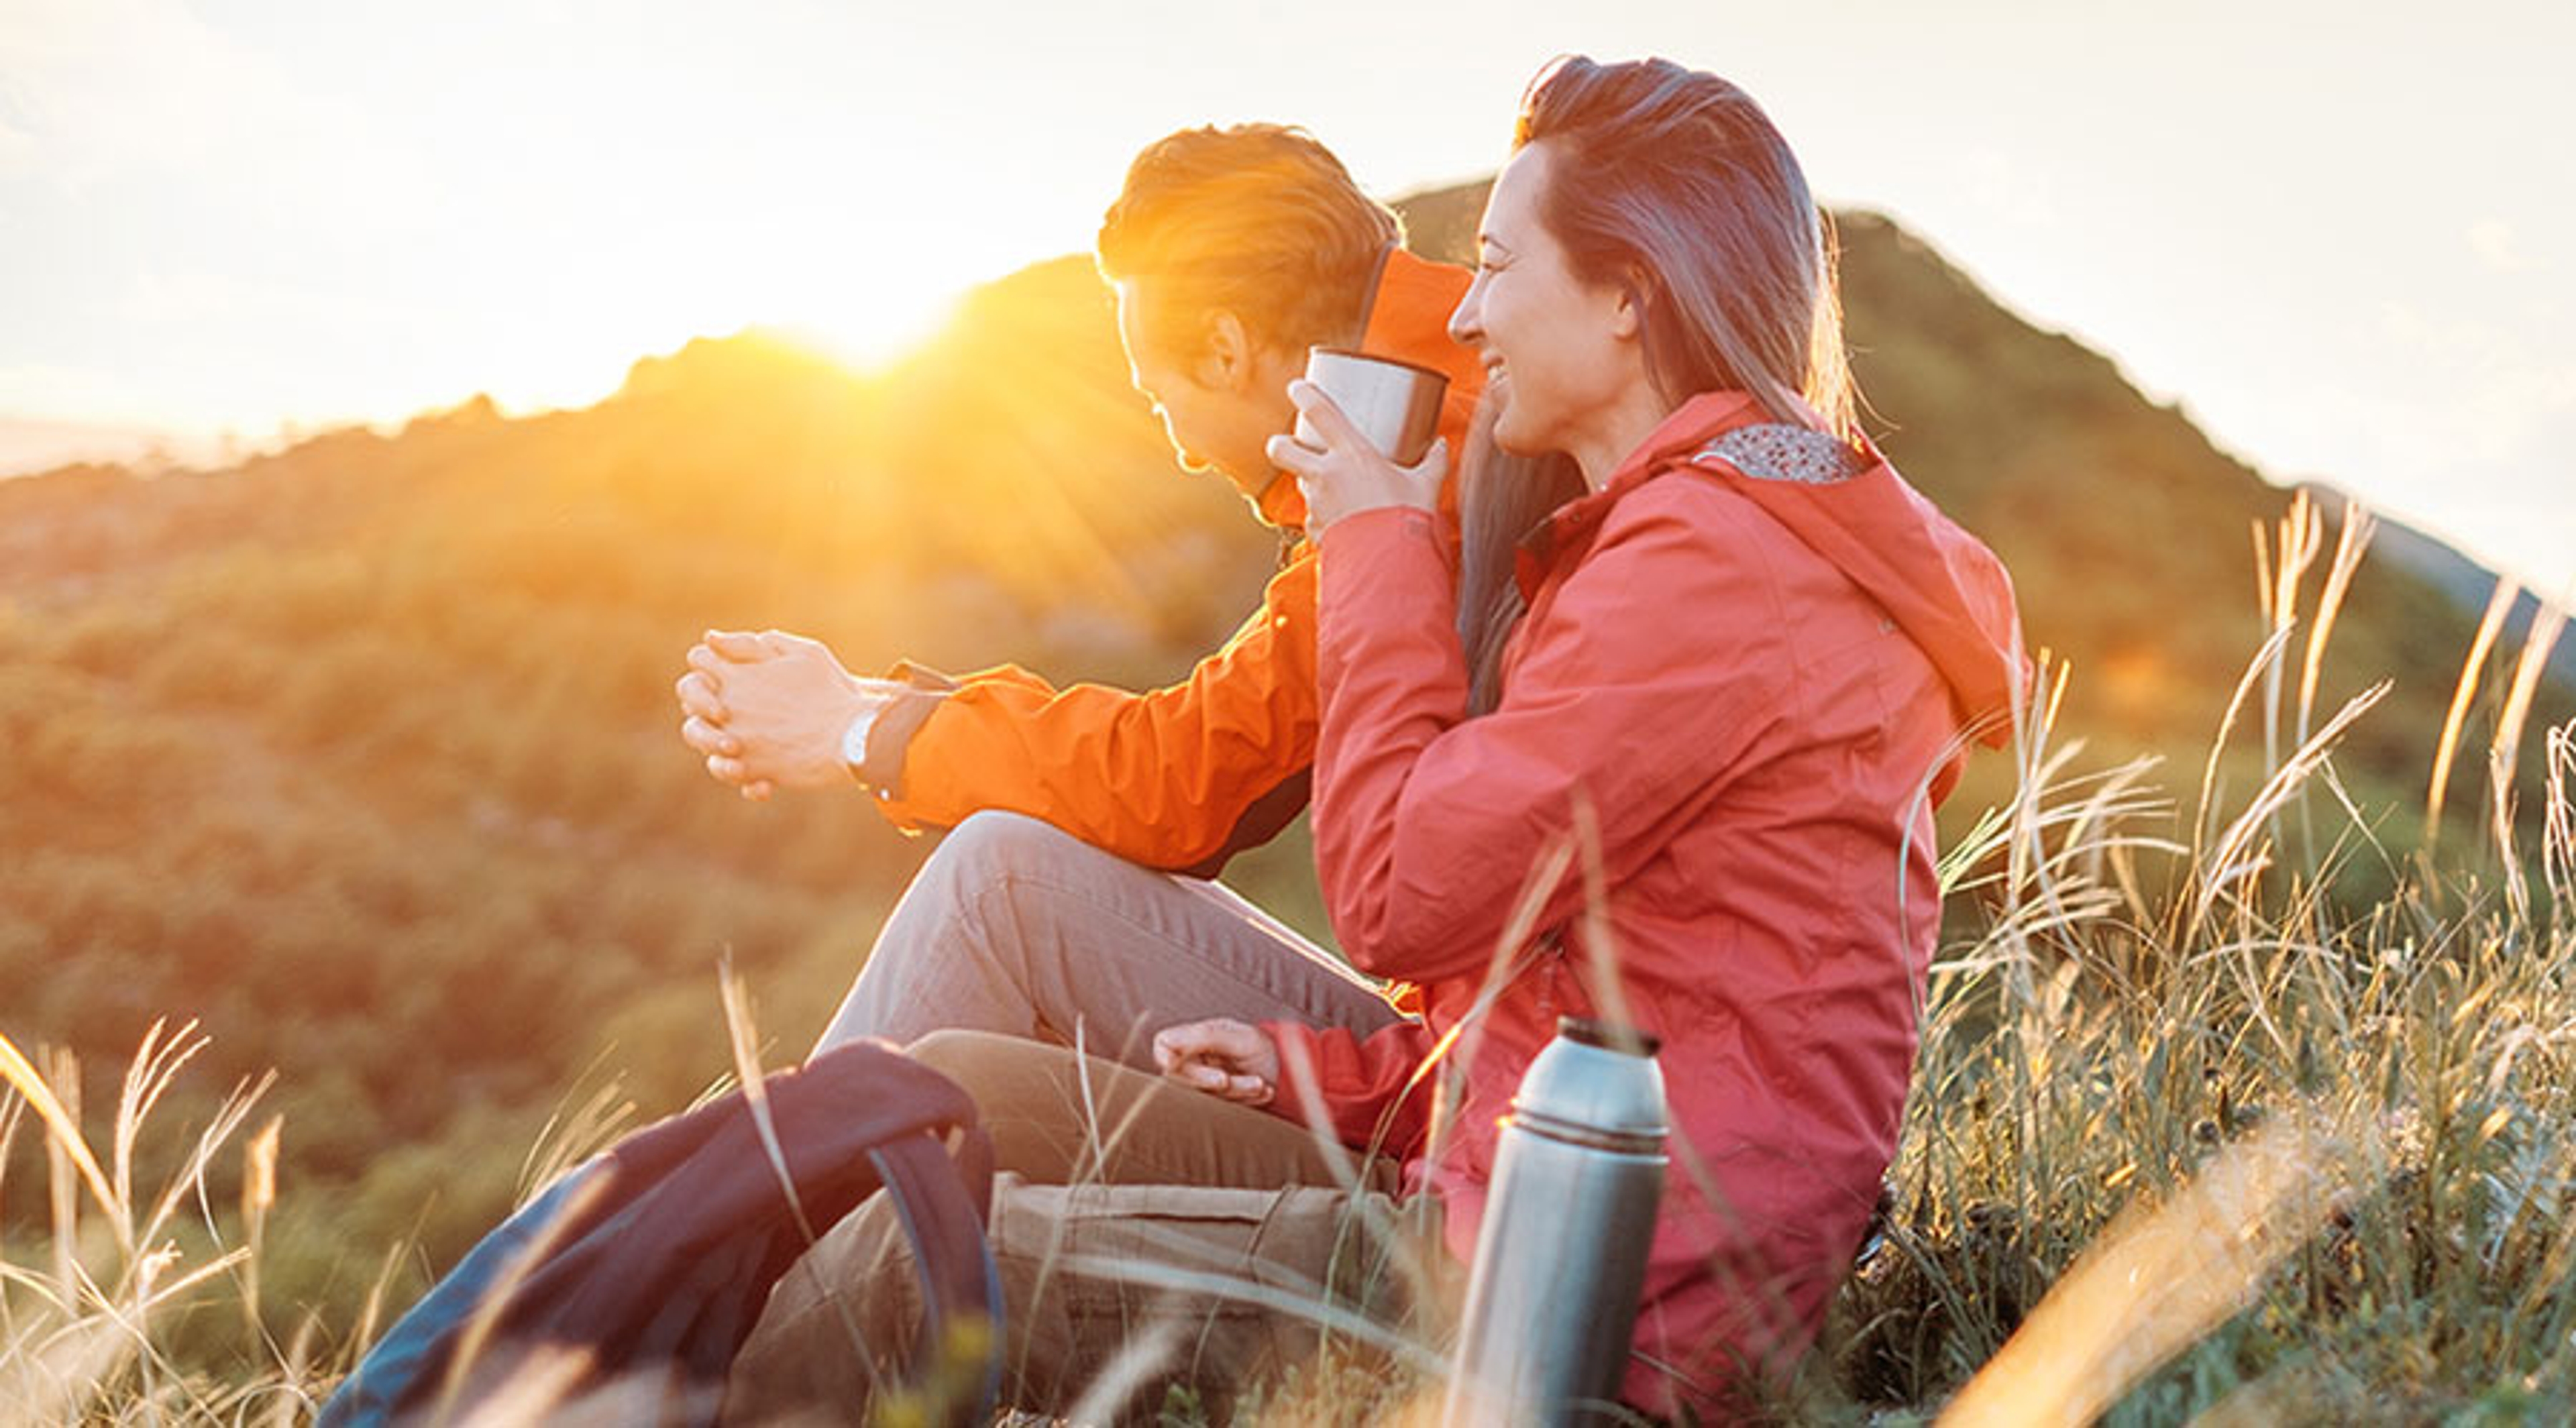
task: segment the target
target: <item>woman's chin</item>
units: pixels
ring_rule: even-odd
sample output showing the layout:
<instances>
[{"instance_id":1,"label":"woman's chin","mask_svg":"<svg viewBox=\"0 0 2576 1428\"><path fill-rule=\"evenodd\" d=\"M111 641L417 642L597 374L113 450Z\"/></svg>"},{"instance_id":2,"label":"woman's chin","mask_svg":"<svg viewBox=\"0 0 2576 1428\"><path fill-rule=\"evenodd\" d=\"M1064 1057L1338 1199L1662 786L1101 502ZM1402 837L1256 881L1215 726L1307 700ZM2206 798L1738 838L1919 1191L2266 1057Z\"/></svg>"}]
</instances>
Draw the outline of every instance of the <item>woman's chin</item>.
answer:
<instances>
[{"instance_id":1,"label":"woman's chin","mask_svg":"<svg viewBox=\"0 0 2576 1428\"><path fill-rule=\"evenodd\" d=\"M1513 403L1511 386L1508 377L1492 381L1486 389L1484 400L1494 408L1495 415L1491 433L1492 440L1500 450L1515 457L1532 458L1544 456L1560 449L1544 431L1533 429L1537 424L1524 419Z\"/></svg>"},{"instance_id":2,"label":"woman's chin","mask_svg":"<svg viewBox=\"0 0 2576 1428\"><path fill-rule=\"evenodd\" d=\"M1533 458L1547 455L1554 449L1541 437L1516 430L1507 418L1494 426L1491 436L1497 448L1505 453L1516 457Z\"/></svg>"}]
</instances>

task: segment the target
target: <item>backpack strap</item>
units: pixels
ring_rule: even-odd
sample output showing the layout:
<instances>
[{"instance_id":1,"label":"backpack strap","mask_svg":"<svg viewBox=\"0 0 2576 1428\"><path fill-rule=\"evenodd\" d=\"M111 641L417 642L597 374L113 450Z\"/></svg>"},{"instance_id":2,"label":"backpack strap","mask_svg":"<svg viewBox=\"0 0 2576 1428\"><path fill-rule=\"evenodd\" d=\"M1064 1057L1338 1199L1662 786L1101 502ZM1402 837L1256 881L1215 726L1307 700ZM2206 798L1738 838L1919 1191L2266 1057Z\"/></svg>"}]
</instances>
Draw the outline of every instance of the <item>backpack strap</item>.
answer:
<instances>
[{"instance_id":1,"label":"backpack strap","mask_svg":"<svg viewBox=\"0 0 2576 1428\"><path fill-rule=\"evenodd\" d=\"M969 1127L957 1154L924 1134L876 1145L867 1152L911 1245L923 1293L924 1319L911 1371L914 1383L927 1383L949 1349L954 1326L980 1321L987 1328L976 1410L963 1421L982 1422L991 1417L999 1400L1006 1333L1004 1300L997 1267L984 1232L990 1205L993 1153L989 1135L979 1127Z\"/></svg>"}]
</instances>

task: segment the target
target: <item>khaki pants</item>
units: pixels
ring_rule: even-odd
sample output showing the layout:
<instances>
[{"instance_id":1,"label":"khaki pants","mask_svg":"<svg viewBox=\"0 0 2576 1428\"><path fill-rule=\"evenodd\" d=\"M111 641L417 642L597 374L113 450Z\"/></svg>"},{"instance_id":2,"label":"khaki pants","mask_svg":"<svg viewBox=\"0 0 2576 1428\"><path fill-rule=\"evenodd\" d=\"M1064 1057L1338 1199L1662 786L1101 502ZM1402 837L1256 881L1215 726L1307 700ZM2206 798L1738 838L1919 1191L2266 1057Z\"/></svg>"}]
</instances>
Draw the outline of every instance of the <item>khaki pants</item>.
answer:
<instances>
[{"instance_id":1,"label":"khaki pants","mask_svg":"<svg viewBox=\"0 0 2576 1428\"><path fill-rule=\"evenodd\" d=\"M1030 817L985 810L947 834L894 908L816 1051L868 1036L906 1045L937 1031L975 1030L1068 1045L1151 1072L1150 1039L1162 1027L1216 1016L1295 1021L1367 1035L1399 1020L1374 984L1222 884L1139 867Z\"/></svg>"},{"instance_id":2,"label":"khaki pants","mask_svg":"<svg viewBox=\"0 0 2576 1428\"><path fill-rule=\"evenodd\" d=\"M1364 1164L1288 1121L1069 1050L1001 1036L956 1031L922 1039L912 1053L962 1083L986 1110L1000 1168L990 1232L1007 1306L1005 1405L1102 1422L1161 1405L1166 1384L1188 1387L1215 1417L1244 1388L1281 1368L1313 1359L1334 1324L1336 1342L1362 1348L1370 1332L1395 1333L1438 1352L1464 1276L1439 1247L1436 1201L1395 1195L1392 1164ZM725 1404L728 1422L858 1422L911 1362L921 1309L909 1251L888 1197L877 1195L832 1230L782 1279L734 1368ZM931 1390L971 1395L966 1352Z\"/></svg>"}]
</instances>

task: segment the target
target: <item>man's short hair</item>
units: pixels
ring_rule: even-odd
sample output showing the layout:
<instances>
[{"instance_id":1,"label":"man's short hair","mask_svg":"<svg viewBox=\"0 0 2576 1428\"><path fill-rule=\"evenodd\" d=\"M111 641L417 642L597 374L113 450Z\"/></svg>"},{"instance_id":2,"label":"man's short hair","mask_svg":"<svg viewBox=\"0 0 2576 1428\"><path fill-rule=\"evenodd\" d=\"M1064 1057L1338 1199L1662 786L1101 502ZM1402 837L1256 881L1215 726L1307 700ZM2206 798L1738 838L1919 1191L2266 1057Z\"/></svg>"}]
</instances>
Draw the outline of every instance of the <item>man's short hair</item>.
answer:
<instances>
[{"instance_id":1,"label":"man's short hair","mask_svg":"<svg viewBox=\"0 0 2576 1428\"><path fill-rule=\"evenodd\" d=\"M1181 130L1144 149L1132 163L1121 194L1105 213L1096 246L1099 271L1111 282L1148 279L1155 294L1149 328L1166 354L1188 354L1203 335L1209 312L1233 311L1257 341L1287 349L1355 341L1383 254L1403 240L1402 225L1394 213L1362 192L1336 157L1304 130L1270 123Z\"/></svg>"}]
</instances>

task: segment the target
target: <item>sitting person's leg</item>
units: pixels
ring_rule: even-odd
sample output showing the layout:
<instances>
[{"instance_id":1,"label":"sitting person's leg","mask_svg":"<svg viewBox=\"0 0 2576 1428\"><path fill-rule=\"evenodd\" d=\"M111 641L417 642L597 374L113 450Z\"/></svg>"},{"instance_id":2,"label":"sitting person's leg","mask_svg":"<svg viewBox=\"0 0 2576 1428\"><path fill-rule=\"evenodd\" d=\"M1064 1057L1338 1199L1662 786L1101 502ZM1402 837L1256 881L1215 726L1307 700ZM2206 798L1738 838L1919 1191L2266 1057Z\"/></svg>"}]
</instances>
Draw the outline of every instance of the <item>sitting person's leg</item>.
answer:
<instances>
[{"instance_id":1,"label":"sitting person's leg","mask_svg":"<svg viewBox=\"0 0 2576 1428\"><path fill-rule=\"evenodd\" d=\"M865 1036L907 1043L935 1031L959 1028L1069 1044L1139 1067L1150 1067L1150 1036L1166 1024L1223 1014L1250 1020L1292 1018L1368 1032L1396 1019L1376 990L1335 958L1221 885L1139 867L1020 814L989 812L972 816L945 837L890 915L854 985L817 1046L817 1052Z\"/></svg>"},{"instance_id":2,"label":"sitting person's leg","mask_svg":"<svg viewBox=\"0 0 2576 1428\"><path fill-rule=\"evenodd\" d=\"M1352 1314L1431 1342L1460 1286L1439 1241L1434 1201L1391 1197L1392 1168L1380 1166L1354 1188L1305 1130L1285 1120L1067 1050L992 1036L949 1034L928 1038L914 1052L967 1087L985 1108L1002 1169L990 1228L1008 1316L1006 1403L1057 1414L1071 1409L1124 1352L1137 1356L1139 1378L1128 1387L1150 1408L1166 1381L1195 1388L1213 1412L1254 1379L1315 1353L1321 1313ZM727 1419L746 1423L823 1410L826 1421L865 1421L872 1373L900 1372L909 1362L921 1306L908 1248L888 1197L878 1196L835 1228L783 1278L731 1374ZM1116 1403L1087 1405L1116 1417ZM853 1326L867 1354L852 1349Z\"/></svg>"},{"instance_id":3,"label":"sitting person's leg","mask_svg":"<svg viewBox=\"0 0 2576 1428\"><path fill-rule=\"evenodd\" d=\"M1394 1191L1400 1166L1337 1145L1330 1137L1264 1111L1233 1104L1162 1076L1144 1073L1066 1048L988 1033L952 1031L931 1034L907 1047L908 1055L959 1083L975 1101L996 1149L996 1168L1036 1184L1128 1183L1274 1189L1286 1184Z\"/></svg>"}]
</instances>

